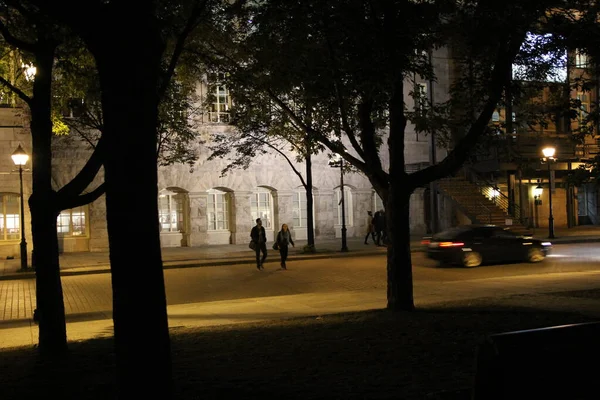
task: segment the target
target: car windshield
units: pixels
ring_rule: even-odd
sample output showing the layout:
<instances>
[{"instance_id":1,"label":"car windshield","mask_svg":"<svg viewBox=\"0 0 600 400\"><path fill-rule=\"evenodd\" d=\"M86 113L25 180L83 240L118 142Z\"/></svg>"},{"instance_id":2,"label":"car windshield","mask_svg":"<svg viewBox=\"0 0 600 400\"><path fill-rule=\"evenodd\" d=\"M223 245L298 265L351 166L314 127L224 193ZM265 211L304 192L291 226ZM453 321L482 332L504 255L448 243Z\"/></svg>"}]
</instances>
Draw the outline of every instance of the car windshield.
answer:
<instances>
[{"instance_id":1,"label":"car windshield","mask_svg":"<svg viewBox=\"0 0 600 400\"><path fill-rule=\"evenodd\" d=\"M454 227L456 228L451 228L449 229L436 234L431 238L434 240L439 241L450 240L454 239L459 235L464 233L468 231L470 229L467 227Z\"/></svg>"}]
</instances>

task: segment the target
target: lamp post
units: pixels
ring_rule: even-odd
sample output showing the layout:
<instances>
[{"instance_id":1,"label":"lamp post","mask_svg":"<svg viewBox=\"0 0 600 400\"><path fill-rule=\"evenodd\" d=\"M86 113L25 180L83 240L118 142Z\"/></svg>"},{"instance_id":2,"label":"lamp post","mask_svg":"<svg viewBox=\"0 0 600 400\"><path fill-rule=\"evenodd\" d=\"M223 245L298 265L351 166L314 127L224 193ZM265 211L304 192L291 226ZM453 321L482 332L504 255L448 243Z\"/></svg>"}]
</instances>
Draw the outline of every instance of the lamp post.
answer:
<instances>
[{"instance_id":1,"label":"lamp post","mask_svg":"<svg viewBox=\"0 0 600 400\"><path fill-rule=\"evenodd\" d=\"M534 188L533 192L534 192L535 217L535 223L534 225L536 228L539 227L539 222L538 218L539 214L538 207L542 203L541 198L541 196L543 192L543 187L542 187L540 182L538 182L538 186Z\"/></svg>"},{"instance_id":2,"label":"lamp post","mask_svg":"<svg viewBox=\"0 0 600 400\"><path fill-rule=\"evenodd\" d=\"M329 163L330 167L340 168L340 183L341 197L339 205L341 205L341 218L342 226L341 231L342 243L341 252L348 252L347 243L345 216L345 205L344 182L344 160L340 155L336 155L336 157L330 160Z\"/></svg>"},{"instance_id":3,"label":"lamp post","mask_svg":"<svg viewBox=\"0 0 600 400\"><path fill-rule=\"evenodd\" d=\"M549 211L549 215L548 219L549 223L548 230L549 228L549 238L555 238L554 233L554 223L552 201L552 196L553 178L551 168L551 161L555 160L554 156L556 150L554 147L548 146L542 150L544 157L544 161L546 161L548 166L549 180L549 191L548 195Z\"/></svg>"},{"instance_id":4,"label":"lamp post","mask_svg":"<svg viewBox=\"0 0 600 400\"><path fill-rule=\"evenodd\" d=\"M21 235L20 249L21 263L21 269L26 271L27 267L27 243L25 237L24 207L23 180L23 166L28 162L29 156L23 149L20 144L15 151L11 156L15 165L19 167L20 189L20 205Z\"/></svg>"}]
</instances>

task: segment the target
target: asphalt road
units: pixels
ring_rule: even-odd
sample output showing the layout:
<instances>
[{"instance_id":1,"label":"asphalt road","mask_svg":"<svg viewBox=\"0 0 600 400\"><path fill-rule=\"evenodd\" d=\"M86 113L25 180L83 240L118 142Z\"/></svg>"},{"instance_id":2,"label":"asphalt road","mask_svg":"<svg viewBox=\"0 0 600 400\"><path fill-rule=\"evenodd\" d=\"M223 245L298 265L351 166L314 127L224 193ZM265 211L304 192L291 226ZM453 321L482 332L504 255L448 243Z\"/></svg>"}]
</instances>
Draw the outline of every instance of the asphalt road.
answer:
<instances>
[{"instance_id":1,"label":"asphalt road","mask_svg":"<svg viewBox=\"0 0 600 400\"><path fill-rule=\"evenodd\" d=\"M380 290L385 294L386 286L386 258L382 255L377 256L288 261L288 271L281 270L276 260L267 260L264 271L257 271L253 265L241 265L172 269L165 270L167 300L169 305L299 294ZM456 281L475 283L480 279L527 275L576 272L600 270L600 245L593 243L581 244L559 245L554 247L552 253L544 262L536 264L522 263L483 266L471 269L459 267L438 267L436 262L427 259L423 253L413 253L413 279L415 289ZM65 304L67 314L95 314L112 310L110 274L67 276L62 278ZM30 318L35 300L35 286L33 280L0 280L0 321ZM140 299L141 307L144 299Z\"/></svg>"}]
</instances>

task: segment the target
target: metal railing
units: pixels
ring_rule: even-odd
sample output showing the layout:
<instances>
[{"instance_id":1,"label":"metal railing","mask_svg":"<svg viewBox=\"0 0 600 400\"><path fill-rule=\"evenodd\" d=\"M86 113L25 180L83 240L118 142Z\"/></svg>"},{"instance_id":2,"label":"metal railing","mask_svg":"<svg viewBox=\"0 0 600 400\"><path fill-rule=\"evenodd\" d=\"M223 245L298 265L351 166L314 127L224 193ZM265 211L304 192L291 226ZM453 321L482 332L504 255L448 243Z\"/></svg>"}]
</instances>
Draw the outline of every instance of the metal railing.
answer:
<instances>
[{"instance_id":1,"label":"metal railing","mask_svg":"<svg viewBox=\"0 0 600 400\"><path fill-rule=\"evenodd\" d=\"M481 176L471 168L465 167L465 175L466 179L477 186L481 194L487 198L511 217L520 223L523 223L521 209L516 203L507 196L493 183Z\"/></svg>"},{"instance_id":2,"label":"metal railing","mask_svg":"<svg viewBox=\"0 0 600 400\"><path fill-rule=\"evenodd\" d=\"M444 189L442 185L436 183L435 185L437 190L445 193L447 196L462 213L472 220L473 223L486 224L492 223L492 215L493 211L489 207L484 204L480 202L475 203L471 201L468 206L465 205L454 196L448 191Z\"/></svg>"}]
</instances>

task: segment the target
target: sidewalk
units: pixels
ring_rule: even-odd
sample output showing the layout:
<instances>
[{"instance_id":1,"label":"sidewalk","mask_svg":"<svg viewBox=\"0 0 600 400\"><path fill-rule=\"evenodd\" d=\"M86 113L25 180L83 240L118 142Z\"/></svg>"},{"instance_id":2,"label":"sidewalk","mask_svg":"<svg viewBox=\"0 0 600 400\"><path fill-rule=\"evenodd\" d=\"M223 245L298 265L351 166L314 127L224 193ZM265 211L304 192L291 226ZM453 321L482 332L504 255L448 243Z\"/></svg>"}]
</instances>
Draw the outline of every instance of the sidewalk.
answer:
<instances>
[{"instance_id":1,"label":"sidewalk","mask_svg":"<svg viewBox=\"0 0 600 400\"><path fill-rule=\"evenodd\" d=\"M254 254L245 243L232 245L207 245L192 247L162 248L162 256L164 268L177 268L242 264L251 264L255 262ZM386 247L377 247L373 244L365 245L362 238L347 238L348 252L341 252L341 239L325 239L316 241L317 252L313 254L304 254L302 250L307 241L296 241L296 248L290 248L289 256L297 260L339 257L352 257L385 254ZM60 255L61 275L66 276L71 275L95 273L105 273L110 271L109 252L79 252L77 253L64 253ZM572 228L555 228L555 238L550 240L554 244L600 242L600 226L580 226ZM0 280L13 279L31 279L35 277L34 271L30 269L24 271L20 271L20 259L0 260ZM411 248L413 252L423 251L425 247L421 243L421 236L414 236L411 241ZM543 228L532 229L533 237L548 240L548 228ZM274 251L268 246L269 253Z\"/></svg>"},{"instance_id":2,"label":"sidewalk","mask_svg":"<svg viewBox=\"0 0 600 400\"><path fill-rule=\"evenodd\" d=\"M163 248L162 253L163 264L164 268L177 268L242 264L250 264L255 263L255 253L248 248L248 243L231 245L206 245L194 247L185 247ZM317 252L313 254L309 253L303 253L303 247L308 243L304 241L296 241L296 246L289 249L289 256L295 260L340 257L351 257L386 254L385 246L376 247L370 240L369 245L365 245L362 238L347 238L347 252L341 252L341 239L328 239L315 241ZM60 255L61 276L110 272L109 252L78 252L76 253L64 253ZM20 259L0 260L0 280L15 279L33 279L35 275L34 270L20 271ZM410 244L413 251L420 251L424 248L421 243L421 237L414 237ZM267 243L268 254L273 254L271 247L272 243Z\"/></svg>"}]
</instances>

